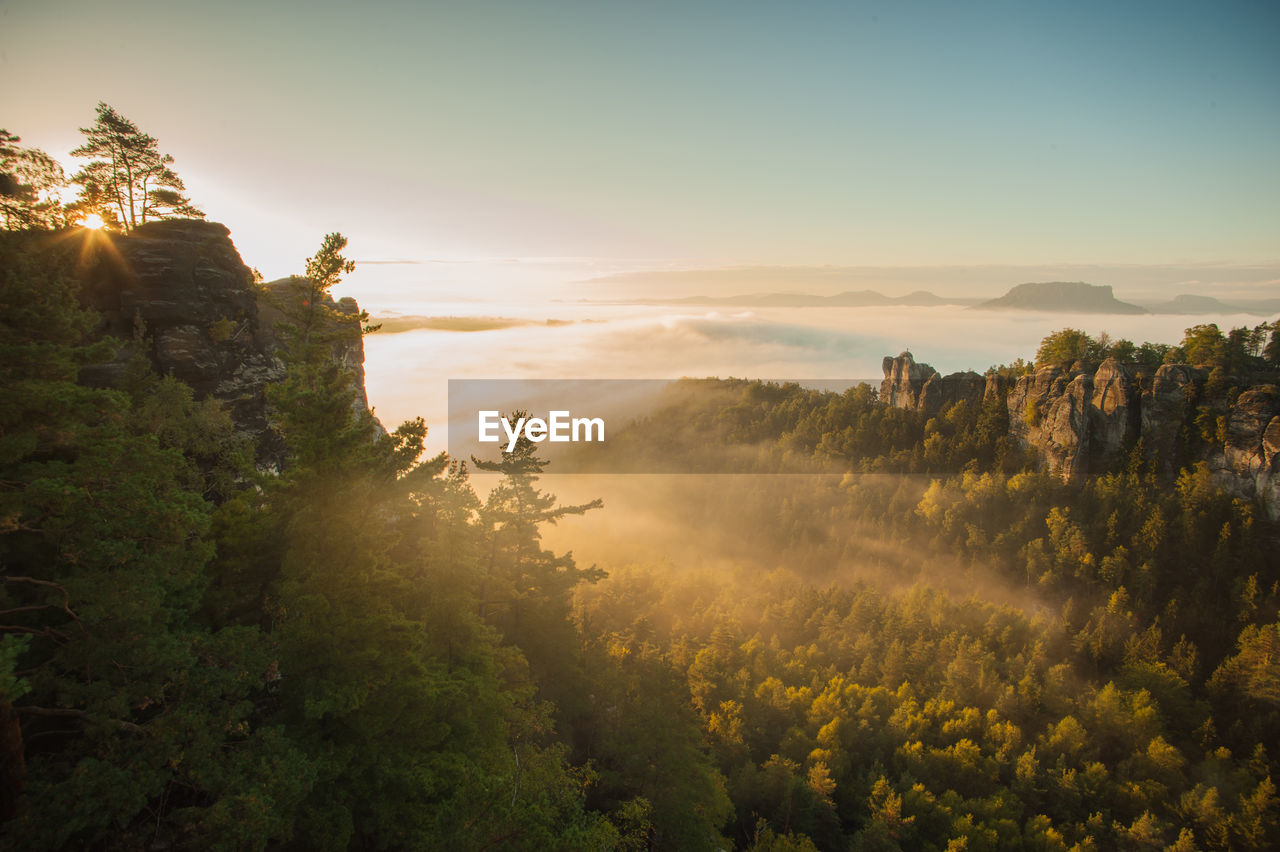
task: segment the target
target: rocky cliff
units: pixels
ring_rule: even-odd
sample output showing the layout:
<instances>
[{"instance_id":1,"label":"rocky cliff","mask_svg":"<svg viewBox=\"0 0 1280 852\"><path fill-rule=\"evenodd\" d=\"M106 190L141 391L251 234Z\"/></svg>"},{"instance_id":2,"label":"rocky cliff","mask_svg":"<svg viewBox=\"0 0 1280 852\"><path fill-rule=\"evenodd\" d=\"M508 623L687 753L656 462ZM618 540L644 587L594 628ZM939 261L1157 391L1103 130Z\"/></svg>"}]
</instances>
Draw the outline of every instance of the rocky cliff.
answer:
<instances>
[{"instance_id":1,"label":"rocky cliff","mask_svg":"<svg viewBox=\"0 0 1280 852\"><path fill-rule=\"evenodd\" d=\"M916 362L910 352L906 350L897 357L885 357L882 364L884 376L880 392L881 399L897 407L917 410L932 418L949 406L961 401L977 405L986 397L987 379L977 373L966 371L942 376L930 365Z\"/></svg>"},{"instance_id":2,"label":"rocky cliff","mask_svg":"<svg viewBox=\"0 0 1280 852\"><path fill-rule=\"evenodd\" d=\"M238 429L255 443L259 468L279 470L286 460L285 446L271 427L265 387L285 377L276 325L290 296L287 280L259 286L238 254L224 225L192 220L170 220L143 225L126 236L101 235L90 249L97 255L87 267L82 298L104 316L104 333L128 342L114 361L83 369L81 380L106 387L119 382L133 357L140 351L160 374L175 376L193 387L198 398L214 397L224 403ZM352 332L333 342L334 356L358 375L361 404L367 406L363 386L363 348L358 329L358 308L353 300L343 299L335 307L352 317Z\"/></svg>"},{"instance_id":3,"label":"rocky cliff","mask_svg":"<svg viewBox=\"0 0 1280 852\"><path fill-rule=\"evenodd\" d=\"M1113 467L1140 441L1146 454L1167 475L1196 462L1205 462L1224 486L1242 497L1257 498L1271 519L1280 519L1280 390L1269 384L1245 389L1219 413L1216 440L1207 443L1188 440L1208 371L1183 364L1164 364L1145 383L1117 361L1106 359L1095 372L1065 371L1058 367L1042 367L1011 382L994 373L984 379L971 372L941 377L930 365L917 363L909 352L884 359L880 399L931 418L956 401L1003 399L1008 411L1010 435L1023 445L1036 449L1046 468L1070 481Z\"/></svg>"}]
</instances>

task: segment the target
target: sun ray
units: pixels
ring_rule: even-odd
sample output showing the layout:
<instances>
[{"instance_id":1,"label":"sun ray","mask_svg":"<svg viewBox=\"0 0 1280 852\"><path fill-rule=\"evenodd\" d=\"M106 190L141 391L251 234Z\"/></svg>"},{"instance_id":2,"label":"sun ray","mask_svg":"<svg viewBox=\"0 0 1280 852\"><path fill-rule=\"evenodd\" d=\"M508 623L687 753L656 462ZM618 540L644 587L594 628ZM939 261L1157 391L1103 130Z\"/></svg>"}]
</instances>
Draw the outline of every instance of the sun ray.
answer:
<instances>
[{"instance_id":1,"label":"sun ray","mask_svg":"<svg viewBox=\"0 0 1280 852\"><path fill-rule=\"evenodd\" d=\"M86 215L75 227L63 230L55 239L58 241L80 239L80 248L78 266L81 270L86 269L96 258L104 256L117 267L123 265L124 261L114 243L116 236L106 227L107 223L100 215L91 213Z\"/></svg>"}]
</instances>

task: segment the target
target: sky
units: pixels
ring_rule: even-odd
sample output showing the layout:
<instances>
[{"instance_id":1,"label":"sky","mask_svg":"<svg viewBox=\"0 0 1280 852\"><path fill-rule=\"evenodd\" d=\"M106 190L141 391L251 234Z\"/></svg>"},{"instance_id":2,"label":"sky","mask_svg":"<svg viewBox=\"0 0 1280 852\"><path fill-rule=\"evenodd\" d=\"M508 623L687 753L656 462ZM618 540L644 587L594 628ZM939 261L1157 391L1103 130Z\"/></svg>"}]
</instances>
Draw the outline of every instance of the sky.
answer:
<instances>
[{"instance_id":1,"label":"sky","mask_svg":"<svg viewBox=\"0 0 1280 852\"><path fill-rule=\"evenodd\" d=\"M271 278L298 271L329 230L345 233L367 282L429 288L436 296L481 297L638 270L767 265L959 268L1017 266L1188 267L1173 276L1198 281L1213 267L1280 264L1280 5L1273 2L600 2L315 2L0 0L0 125L65 161L101 99L157 138L208 218L227 224L245 260ZM1278 283L1264 276L1252 283L1274 295Z\"/></svg>"}]
</instances>

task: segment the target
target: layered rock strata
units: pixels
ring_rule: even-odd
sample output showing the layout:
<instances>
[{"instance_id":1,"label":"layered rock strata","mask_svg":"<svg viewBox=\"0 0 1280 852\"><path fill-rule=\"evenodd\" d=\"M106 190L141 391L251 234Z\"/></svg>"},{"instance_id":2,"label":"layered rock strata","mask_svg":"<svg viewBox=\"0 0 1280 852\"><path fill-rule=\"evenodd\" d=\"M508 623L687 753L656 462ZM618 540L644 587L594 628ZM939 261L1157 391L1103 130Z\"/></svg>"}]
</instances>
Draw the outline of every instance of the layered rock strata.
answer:
<instances>
[{"instance_id":1,"label":"layered rock strata","mask_svg":"<svg viewBox=\"0 0 1280 852\"><path fill-rule=\"evenodd\" d=\"M1280 520L1280 392L1273 384L1244 389L1222 415L1221 440L1199 458L1187 457L1187 431L1193 427L1197 398L1208 376L1205 370L1183 364L1163 364L1145 386L1123 365L1109 358L1093 372L1064 370L1055 366L1041 367L1012 381L994 373L984 379L973 373L959 373L944 377L906 352L883 360L882 401L933 417L952 403L963 400L983 402L1003 398L1008 411L1010 435L1022 445L1036 450L1046 469L1072 482L1086 475L1111 469L1140 441L1146 453L1166 475L1195 462L1205 462L1224 486L1242 497L1257 498L1270 518Z\"/></svg>"},{"instance_id":2,"label":"layered rock strata","mask_svg":"<svg viewBox=\"0 0 1280 852\"><path fill-rule=\"evenodd\" d=\"M265 388L285 377L286 367L279 354L283 344L276 325L283 320L282 308L292 296L287 279L260 286L239 255L225 226L196 220L172 220L145 224L125 236L100 236L85 248L96 255L86 265L83 300L104 316L103 333L127 342L113 361L82 369L81 380L101 387L120 384L132 359L141 351L158 373L175 377L190 385L198 398L212 397L224 403L237 429L255 444L259 468L279 470L286 462L285 445L271 427ZM363 367L364 353L359 331L358 308L352 299L344 299L333 306L351 317L351 326L333 337L333 356L357 375L359 404L366 408Z\"/></svg>"}]
</instances>

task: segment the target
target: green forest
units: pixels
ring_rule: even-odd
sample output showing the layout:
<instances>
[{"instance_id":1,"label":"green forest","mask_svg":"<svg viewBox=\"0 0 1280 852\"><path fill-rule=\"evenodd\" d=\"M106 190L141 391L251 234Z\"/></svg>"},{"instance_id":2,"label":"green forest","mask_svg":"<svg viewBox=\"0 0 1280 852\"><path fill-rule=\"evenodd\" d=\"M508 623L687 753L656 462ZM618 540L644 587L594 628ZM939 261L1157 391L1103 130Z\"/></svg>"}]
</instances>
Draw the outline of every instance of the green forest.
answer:
<instances>
[{"instance_id":1,"label":"green forest","mask_svg":"<svg viewBox=\"0 0 1280 852\"><path fill-rule=\"evenodd\" d=\"M949 406L935 418L887 405L865 384L839 394L737 379L671 397L661 431L637 425L612 446L632 459L663 456L691 474L637 483L612 511L664 530L667 557L595 567L545 543L551 528L600 512L600 500L562 503L546 489L553 473L528 442L487 461L425 456L422 419L385 431L361 405L357 376L332 357L334 338L362 333L327 297L350 265L340 236L326 237L281 313L285 377L268 389L274 427L290 453L282 471L262 471L224 407L136 356L114 387L81 382L84 369L126 352L130 341L101 335L101 319L80 297L95 260L81 255L81 230L25 227L0 235L0 752L4 774L0 841L6 849L1141 850L1280 848L1280 531L1255 502L1227 492L1200 458L1222 444L1226 413L1245 388L1277 389L1277 325L1230 330L1194 325L1179 344L1114 342L1068 328L1047 338L1032 362L991 368L1011 378L1048 364L1089 367L1111 357L1147 382L1159 364L1189 362L1202 368L1172 472L1136 443L1115 468L1072 483L1040 470L1034 455L1011 439L1004 399ZM714 445L767 471L808 469L793 475L715 475Z\"/></svg>"}]
</instances>

